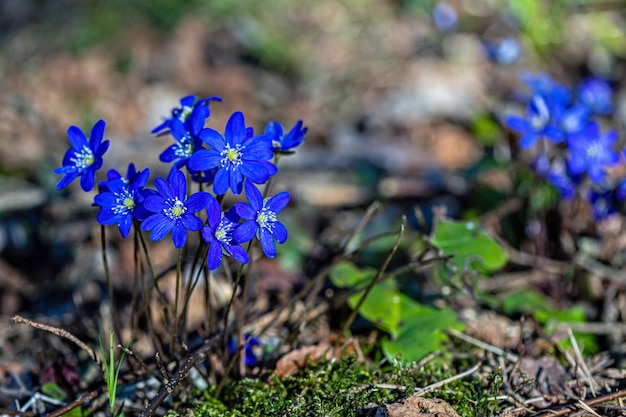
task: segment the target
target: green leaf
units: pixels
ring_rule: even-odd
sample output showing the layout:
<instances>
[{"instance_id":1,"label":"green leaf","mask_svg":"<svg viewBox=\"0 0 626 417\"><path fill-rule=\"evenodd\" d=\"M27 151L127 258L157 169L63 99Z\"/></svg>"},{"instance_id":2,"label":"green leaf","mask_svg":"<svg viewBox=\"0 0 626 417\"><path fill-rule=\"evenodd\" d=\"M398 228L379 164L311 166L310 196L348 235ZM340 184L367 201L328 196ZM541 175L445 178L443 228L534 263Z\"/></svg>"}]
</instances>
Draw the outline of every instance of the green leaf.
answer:
<instances>
[{"instance_id":1,"label":"green leaf","mask_svg":"<svg viewBox=\"0 0 626 417\"><path fill-rule=\"evenodd\" d=\"M435 233L430 242L439 248L447 255L454 255L453 262L460 272L467 266L475 268L478 261L485 270L490 271L497 270L506 264L508 257L506 253L499 244L494 241L479 225L476 221L465 221L461 222L453 221L443 221L441 220L436 223Z\"/></svg>"},{"instance_id":2,"label":"green leaf","mask_svg":"<svg viewBox=\"0 0 626 417\"><path fill-rule=\"evenodd\" d=\"M382 340L382 348L385 355L391 361L401 353L402 361L406 363L418 361L430 353L440 351L443 343L449 339L445 331L452 328L461 331L464 326L457 319L453 310L447 308L439 309L422 305L413 302L405 307L411 310L411 314L402 314L403 320L399 329L399 334L394 340L387 338Z\"/></svg>"},{"instance_id":3,"label":"green leaf","mask_svg":"<svg viewBox=\"0 0 626 417\"><path fill-rule=\"evenodd\" d=\"M397 335L402 317L402 303L406 297L395 288L395 283L392 279L380 283L374 286L362 305L359 311L360 314L379 328L393 335ZM348 301L349 306L354 309L363 295L363 293L359 293L350 297Z\"/></svg>"},{"instance_id":4,"label":"green leaf","mask_svg":"<svg viewBox=\"0 0 626 417\"><path fill-rule=\"evenodd\" d=\"M41 389L43 394L60 401L66 401L68 397L67 393L58 385L52 382L47 382L43 384Z\"/></svg>"},{"instance_id":5,"label":"green leaf","mask_svg":"<svg viewBox=\"0 0 626 417\"><path fill-rule=\"evenodd\" d=\"M355 288L363 286L370 282L376 274L376 270L369 268L360 269L352 263L348 261L342 261L335 266L331 272L330 275L331 282L336 286L342 288Z\"/></svg>"},{"instance_id":6,"label":"green leaf","mask_svg":"<svg viewBox=\"0 0 626 417\"><path fill-rule=\"evenodd\" d=\"M538 314L544 313L546 314L550 314L552 302L543 294L537 291L529 289L524 289L510 293L505 293L502 297L502 306L503 312L507 315L511 315L517 313L534 314L536 319Z\"/></svg>"}]
</instances>

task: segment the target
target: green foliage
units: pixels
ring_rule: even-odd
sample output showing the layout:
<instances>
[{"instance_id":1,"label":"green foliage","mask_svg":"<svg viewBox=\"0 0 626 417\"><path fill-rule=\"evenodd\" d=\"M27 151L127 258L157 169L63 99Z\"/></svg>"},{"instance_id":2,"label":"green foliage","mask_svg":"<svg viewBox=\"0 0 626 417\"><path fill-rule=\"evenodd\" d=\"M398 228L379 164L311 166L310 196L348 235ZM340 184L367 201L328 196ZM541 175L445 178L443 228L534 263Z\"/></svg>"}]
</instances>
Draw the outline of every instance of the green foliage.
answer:
<instances>
[{"instance_id":1,"label":"green foliage","mask_svg":"<svg viewBox=\"0 0 626 417\"><path fill-rule=\"evenodd\" d=\"M223 401L214 400L210 392L203 392L204 400L193 408L195 417L212 417L275 416L306 417L314 415L341 416L354 417L358 409L372 403L378 404L389 403L413 394L414 389L427 386L457 374L468 367L468 363L458 364L458 369L447 360L435 359L417 368L389 362L384 366L372 366L358 361L353 357L345 357L299 370L295 375L282 378L271 376L266 381L247 378L230 385L225 392ZM455 381L427 395L444 399L463 416L495 415L498 403L495 399L501 386L501 377L497 372L484 379L467 378ZM173 417L180 415L172 412L168 416Z\"/></svg>"},{"instance_id":2,"label":"green foliage","mask_svg":"<svg viewBox=\"0 0 626 417\"><path fill-rule=\"evenodd\" d=\"M431 240L432 244L442 250L444 254L454 256L451 261L456 269L456 273L475 269L484 273L497 270L506 264L508 257L503 248L497 243L474 221L455 221L439 220L435 227L435 233Z\"/></svg>"},{"instance_id":3,"label":"green foliage","mask_svg":"<svg viewBox=\"0 0 626 417\"><path fill-rule=\"evenodd\" d=\"M543 294L537 291L529 289L522 290L502 295L502 308L505 314L509 315L516 314L526 314L531 316L540 324L544 327L546 334L550 335L567 323L583 323L587 321L584 309L581 305L574 305L565 309L560 309L553 307L553 301ZM590 354L597 353L599 349L595 336L586 333L578 332L574 332L574 336L580 347L584 349L585 354ZM557 343L564 348L572 346L569 339L563 339Z\"/></svg>"},{"instance_id":4,"label":"green foliage","mask_svg":"<svg viewBox=\"0 0 626 417\"><path fill-rule=\"evenodd\" d=\"M399 291L395 279L387 279L375 285L358 312L366 319L382 330L389 333L390 337L382 340L382 350L388 360L392 361L401 356L403 363L414 362L433 352L441 350L443 345L448 339L445 330L452 328L460 330L464 327L456 318L455 313L449 308L436 308L418 303ZM341 288L357 289L365 287L374 277L377 271L372 268L365 268L361 269L346 261L337 265L330 274L333 284ZM359 291L348 298L348 305L355 309L362 295Z\"/></svg>"},{"instance_id":5,"label":"green foliage","mask_svg":"<svg viewBox=\"0 0 626 417\"><path fill-rule=\"evenodd\" d=\"M122 362L126 353L122 352L120 359L116 367L115 364L114 341L114 332L111 330L109 337L109 351L108 356L101 339L99 339L100 347L102 355L102 361L105 378L109 395L109 404L112 417L115 415L115 404L117 387L117 383ZM128 348L132 341L126 346Z\"/></svg>"}]
</instances>

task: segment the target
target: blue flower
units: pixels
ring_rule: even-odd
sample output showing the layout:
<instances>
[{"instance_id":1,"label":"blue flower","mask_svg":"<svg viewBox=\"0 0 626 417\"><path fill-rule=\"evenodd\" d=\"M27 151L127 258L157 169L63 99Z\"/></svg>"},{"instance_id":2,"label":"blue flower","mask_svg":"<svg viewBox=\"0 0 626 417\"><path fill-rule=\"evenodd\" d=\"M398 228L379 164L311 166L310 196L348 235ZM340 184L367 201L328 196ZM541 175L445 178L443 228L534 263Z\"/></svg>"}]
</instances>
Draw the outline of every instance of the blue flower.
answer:
<instances>
[{"instance_id":1,"label":"blue flower","mask_svg":"<svg viewBox=\"0 0 626 417\"><path fill-rule=\"evenodd\" d=\"M162 178L156 178L155 185L159 194L147 196L144 202L144 207L154 213L141 223L142 230L151 230L150 238L154 241L161 240L171 231L175 247L179 249L185 245L187 237L187 230L198 231L202 226L202 220L193 214L206 207L209 201L210 194L203 192L194 193L188 199L186 192L187 185L185 175L180 171L173 171L167 181Z\"/></svg>"},{"instance_id":2,"label":"blue flower","mask_svg":"<svg viewBox=\"0 0 626 417\"><path fill-rule=\"evenodd\" d=\"M218 268L221 263L223 253L233 256L236 260L242 264L247 264L249 260L248 255L244 249L233 241L233 231L238 227L239 217L233 208L225 215L222 212L218 201L214 197L210 196L207 208L207 225L203 226L201 231L203 239L209 243L208 256L207 264L210 270L214 270Z\"/></svg>"},{"instance_id":3,"label":"blue flower","mask_svg":"<svg viewBox=\"0 0 626 417\"><path fill-rule=\"evenodd\" d=\"M438 2L434 8L432 12L432 17L434 22L437 29L443 32L449 32L453 31L457 28L458 24L458 15L456 11L452 6L445 2Z\"/></svg>"},{"instance_id":4,"label":"blue flower","mask_svg":"<svg viewBox=\"0 0 626 417\"><path fill-rule=\"evenodd\" d=\"M585 104L577 104L566 109L557 109L558 113L554 117L557 121L558 124L564 133L569 134L576 134L582 131L586 126L588 122L590 114L590 110Z\"/></svg>"},{"instance_id":5,"label":"blue flower","mask_svg":"<svg viewBox=\"0 0 626 417\"><path fill-rule=\"evenodd\" d=\"M103 225L109 225L118 224L119 229L123 238L127 237L133 222L133 219L138 207L142 207L143 197L141 192L147 181L149 176L149 168L134 174L134 165L131 164L132 168L129 165L129 178L117 177L112 178L105 182L101 183L101 192L94 199L94 205L102 207L101 208L97 218L98 222Z\"/></svg>"},{"instance_id":6,"label":"blue flower","mask_svg":"<svg viewBox=\"0 0 626 417\"><path fill-rule=\"evenodd\" d=\"M282 152L287 151L296 147L303 143L303 139L309 128L302 128L302 122L300 119L285 136L282 125L274 120L266 125L264 134L271 139L272 145L272 150L275 152Z\"/></svg>"},{"instance_id":7,"label":"blue flower","mask_svg":"<svg viewBox=\"0 0 626 417\"><path fill-rule=\"evenodd\" d=\"M507 37L497 42L483 42L483 46L486 56L496 63L502 65L509 65L515 63L519 58L521 54L521 47L517 39L511 37Z\"/></svg>"},{"instance_id":8,"label":"blue flower","mask_svg":"<svg viewBox=\"0 0 626 417\"><path fill-rule=\"evenodd\" d=\"M612 113L612 90L608 82L603 79L594 77L590 77L583 80L580 85L578 91L578 99L590 109L595 114L603 115Z\"/></svg>"},{"instance_id":9,"label":"blue flower","mask_svg":"<svg viewBox=\"0 0 626 417\"><path fill-rule=\"evenodd\" d=\"M531 99L528 105L526 119L516 115L511 115L506 118L505 123L507 127L520 133L522 136L520 140L520 148L527 149L533 146L539 138L544 137L554 142L559 142L563 140L563 135L562 131L551 124L551 114L546 99L541 95L536 94Z\"/></svg>"},{"instance_id":10,"label":"blue flower","mask_svg":"<svg viewBox=\"0 0 626 417\"><path fill-rule=\"evenodd\" d=\"M617 212L614 202L614 195L613 190L609 190L601 189L597 190L592 188L589 193L588 197L591 205L593 217L597 220L602 220Z\"/></svg>"},{"instance_id":11,"label":"blue flower","mask_svg":"<svg viewBox=\"0 0 626 417\"><path fill-rule=\"evenodd\" d=\"M200 149L190 158L188 164L189 168L198 171L205 171L215 167L219 168L214 177L213 190L216 195L221 195L226 193L229 187L234 194L240 194L242 190L242 184L245 177L257 184L264 183L277 172L276 167L269 161L274 155L271 149L271 140L264 136L251 136L249 130L245 127L244 117L241 112L236 112L229 119L223 136L218 132L209 128L203 129L198 136L213 149Z\"/></svg>"},{"instance_id":12,"label":"blue flower","mask_svg":"<svg viewBox=\"0 0 626 417\"><path fill-rule=\"evenodd\" d=\"M555 188L560 192L562 198L568 200L574 197L576 192L576 186L581 182L581 175L574 175L569 171L566 162L561 158L555 158L551 163L546 155L541 155L535 162L534 167L537 174L544 178Z\"/></svg>"},{"instance_id":13,"label":"blue flower","mask_svg":"<svg viewBox=\"0 0 626 417\"><path fill-rule=\"evenodd\" d=\"M172 166L171 171L179 170L181 167L186 166L190 157L198 150L202 148L202 140L197 136L203 128L206 119L209 113L208 107L204 106L199 106L194 108L189 117L188 123L184 123L177 119L172 119L169 127L172 135L177 142L166 149L160 156L160 160L167 163L176 160ZM190 174L196 174L192 170Z\"/></svg>"},{"instance_id":14,"label":"blue flower","mask_svg":"<svg viewBox=\"0 0 626 417\"><path fill-rule=\"evenodd\" d=\"M246 366L252 366L256 365L259 361L254 351L253 347L262 345L260 341L257 337L246 334L244 336L245 341L244 352L244 361ZM237 338L235 337L230 339L227 346L230 353L234 355L237 351Z\"/></svg>"},{"instance_id":15,"label":"blue flower","mask_svg":"<svg viewBox=\"0 0 626 417\"><path fill-rule=\"evenodd\" d=\"M213 96L201 99L196 101L196 96L190 95L180 99L180 107L172 109L172 117L166 119L159 125L150 132L154 134L159 134L167 129L171 129L171 125L174 120L177 120L187 127L188 122L193 112L196 108L203 107L207 110L205 119L209 117L210 114L209 109L209 103L211 100L220 102L223 100L219 97ZM203 125L205 120L203 120Z\"/></svg>"},{"instance_id":16,"label":"blue flower","mask_svg":"<svg viewBox=\"0 0 626 417\"><path fill-rule=\"evenodd\" d=\"M290 196L288 192L282 192L264 201L260 192L250 181L245 181L245 191L249 204L239 202L234 205L237 213L245 222L239 225L232 235L236 242L246 242L252 240L255 236L260 240L263 251L267 257L272 258L276 257L276 251L275 240L280 244L285 242L288 235L287 230L283 224L278 221L276 216L288 203Z\"/></svg>"},{"instance_id":17,"label":"blue flower","mask_svg":"<svg viewBox=\"0 0 626 417\"><path fill-rule=\"evenodd\" d=\"M581 133L568 136L568 145L570 152L568 162L568 168L574 174L581 174L585 171L593 183L601 183L605 176L604 167L614 165L619 162L619 154L612 148L617 139L617 132L611 131L601 134L599 124L594 121L590 121Z\"/></svg>"},{"instance_id":18,"label":"blue flower","mask_svg":"<svg viewBox=\"0 0 626 417\"><path fill-rule=\"evenodd\" d=\"M63 160L63 166L54 170L55 174L65 174L56 187L57 190L64 188L80 175L81 177L80 183L82 189L87 192L93 188L95 181L95 172L102 167L103 161L102 156L108 150L109 144L109 140L102 142L105 126L105 121L100 119L92 128L89 141L82 130L75 126L70 126L67 133L71 147L66 153Z\"/></svg>"},{"instance_id":19,"label":"blue flower","mask_svg":"<svg viewBox=\"0 0 626 417\"><path fill-rule=\"evenodd\" d=\"M559 107L563 108L569 106L572 101L572 96L570 90L565 86L554 81L549 75L541 73L539 74L535 74L526 72L521 75L522 82L527 85L531 92L531 96L535 95L539 95L543 96L552 111L555 107Z\"/></svg>"}]
</instances>

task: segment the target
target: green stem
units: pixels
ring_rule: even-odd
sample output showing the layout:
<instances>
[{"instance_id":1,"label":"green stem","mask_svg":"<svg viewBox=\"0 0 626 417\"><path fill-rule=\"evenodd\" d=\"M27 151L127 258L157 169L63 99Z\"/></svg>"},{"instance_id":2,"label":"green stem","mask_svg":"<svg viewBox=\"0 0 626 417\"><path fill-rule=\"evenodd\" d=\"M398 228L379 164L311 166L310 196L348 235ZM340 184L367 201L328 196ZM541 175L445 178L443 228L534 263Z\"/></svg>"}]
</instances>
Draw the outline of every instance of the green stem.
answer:
<instances>
[{"instance_id":1,"label":"green stem","mask_svg":"<svg viewBox=\"0 0 626 417\"><path fill-rule=\"evenodd\" d=\"M173 335L171 341L172 345L170 347L171 352L174 346L175 342L179 340L179 320L178 316L179 302L179 291L181 274L182 262L182 249L178 249L177 258L175 292L175 299L173 327Z\"/></svg>"},{"instance_id":2,"label":"green stem","mask_svg":"<svg viewBox=\"0 0 626 417\"><path fill-rule=\"evenodd\" d=\"M114 297L113 288L108 261L106 246L106 230L104 225L101 225L101 240L102 258L104 269L105 276L105 280L109 297L111 312L111 317L112 325L114 330L118 335L121 334L119 328L119 323L116 316L116 306Z\"/></svg>"}]
</instances>

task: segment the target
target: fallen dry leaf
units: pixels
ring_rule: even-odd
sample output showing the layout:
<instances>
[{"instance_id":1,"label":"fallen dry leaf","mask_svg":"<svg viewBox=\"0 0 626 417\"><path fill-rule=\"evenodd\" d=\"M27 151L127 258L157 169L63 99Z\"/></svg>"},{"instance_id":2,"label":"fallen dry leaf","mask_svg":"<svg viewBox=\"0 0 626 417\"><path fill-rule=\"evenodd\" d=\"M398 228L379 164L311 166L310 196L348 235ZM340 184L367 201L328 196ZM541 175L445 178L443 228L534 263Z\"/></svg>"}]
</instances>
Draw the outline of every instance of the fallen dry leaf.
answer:
<instances>
[{"instance_id":1,"label":"fallen dry leaf","mask_svg":"<svg viewBox=\"0 0 626 417\"><path fill-rule=\"evenodd\" d=\"M392 404L386 404L387 413L389 417L460 417L458 413L446 402L440 399L428 399L416 396L412 396Z\"/></svg>"}]
</instances>

